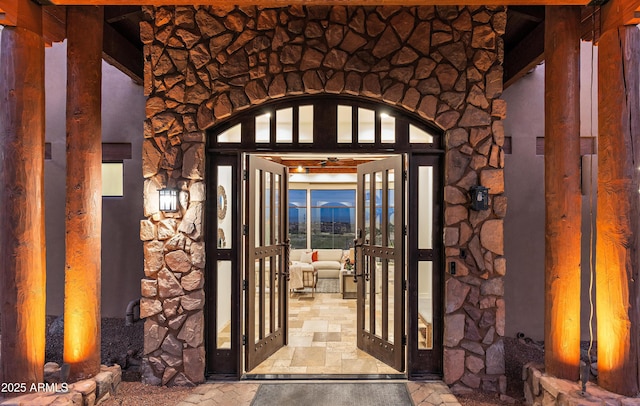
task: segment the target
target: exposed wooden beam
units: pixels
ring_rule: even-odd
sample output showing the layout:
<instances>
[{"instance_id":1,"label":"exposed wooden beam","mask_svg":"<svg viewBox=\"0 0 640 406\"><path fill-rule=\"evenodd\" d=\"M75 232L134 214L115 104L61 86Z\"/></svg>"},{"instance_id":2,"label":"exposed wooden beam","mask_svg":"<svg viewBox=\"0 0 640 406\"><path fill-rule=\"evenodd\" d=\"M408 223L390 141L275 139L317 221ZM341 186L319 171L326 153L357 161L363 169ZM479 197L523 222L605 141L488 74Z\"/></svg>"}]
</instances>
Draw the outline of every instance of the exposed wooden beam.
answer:
<instances>
[{"instance_id":1,"label":"exposed wooden beam","mask_svg":"<svg viewBox=\"0 0 640 406\"><path fill-rule=\"evenodd\" d=\"M345 0L290 0L286 2L279 0L267 0L263 1L249 0L203 0L198 2L199 5L232 6L236 5L241 6L281 7L288 5L345 5ZM587 5L589 0L470 0L462 2L466 5L474 6L521 5ZM461 4L460 0L435 0L431 1L419 0L355 0L347 2L349 6L403 6L426 5L453 5L457 6ZM132 1L126 0L53 0L51 4L62 5L131 5ZM177 6L194 5L193 0L138 0L132 3L138 5Z\"/></svg>"},{"instance_id":2,"label":"exposed wooden beam","mask_svg":"<svg viewBox=\"0 0 640 406\"><path fill-rule=\"evenodd\" d=\"M0 24L7 26L16 26L27 29L33 32L40 34L42 33L42 19L43 21L41 6L30 0L0 0Z\"/></svg>"},{"instance_id":3,"label":"exposed wooden beam","mask_svg":"<svg viewBox=\"0 0 640 406\"><path fill-rule=\"evenodd\" d=\"M0 24L7 26L17 26L18 4L18 0L0 0Z\"/></svg>"},{"instance_id":4,"label":"exposed wooden beam","mask_svg":"<svg viewBox=\"0 0 640 406\"><path fill-rule=\"evenodd\" d=\"M544 8L537 7L531 6L515 6L509 8L509 12L519 15L522 18L534 22L539 23L544 21Z\"/></svg>"},{"instance_id":5,"label":"exposed wooden beam","mask_svg":"<svg viewBox=\"0 0 640 406\"><path fill-rule=\"evenodd\" d=\"M545 23L542 22L528 35L510 51L505 56L504 65L504 87L505 89L519 79L544 60L544 33Z\"/></svg>"},{"instance_id":6,"label":"exposed wooden beam","mask_svg":"<svg viewBox=\"0 0 640 406\"><path fill-rule=\"evenodd\" d=\"M137 48L110 25L105 23L104 26L103 49L103 59L110 64L114 66L130 77L136 84L143 85L143 78L144 64L142 51Z\"/></svg>"},{"instance_id":7,"label":"exposed wooden beam","mask_svg":"<svg viewBox=\"0 0 640 406\"><path fill-rule=\"evenodd\" d=\"M370 160L364 160L342 159L335 160L323 159L302 159L298 160L290 159L284 159L280 160L281 164L291 167L296 167L300 166L307 167L316 167L320 168L329 167L356 167L360 164L370 162Z\"/></svg>"},{"instance_id":8,"label":"exposed wooden beam","mask_svg":"<svg viewBox=\"0 0 640 406\"><path fill-rule=\"evenodd\" d=\"M640 0L611 0L601 7L601 35L610 30L617 30L618 27L626 25L635 25L640 24Z\"/></svg>"},{"instance_id":9,"label":"exposed wooden beam","mask_svg":"<svg viewBox=\"0 0 640 406\"><path fill-rule=\"evenodd\" d=\"M105 7L105 21L110 24L123 20L127 19L142 12L140 6L114 6L112 7Z\"/></svg>"},{"instance_id":10,"label":"exposed wooden beam","mask_svg":"<svg viewBox=\"0 0 640 406\"><path fill-rule=\"evenodd\" d=\"M598 6L589 6L582 9L582 21L581 36L584 41L590 41L595 43L599 40L600 34L600 28L601 8Z\"/></svg>"},{"instance_id":11,"label":"exposed wooden beam","mask_svg":"<svg viewBox=\"0 0 640 406\"><path fill-rule=\"evenodd\" d=\"M43 36L46 44L50 46L53 42L62 42L66 37L66 7L54 6L43 6Z\"/></svg>"},{"instance_id":12,"label":"exposed wooden beam","mask_svg":"<svg viewBox=\"0 0 640 406\"><path fill-rule=\"evenodd\" d=\"M300 171L294 168L290 168L289 174L305 173L310 174L308 173L315 174L346 174L357 173L357 168L347 168L349 167L339 168L334 167L332 168L323 168L314 167L310 168L304 168L304 170Z\"/></svg>"}]
</instances>

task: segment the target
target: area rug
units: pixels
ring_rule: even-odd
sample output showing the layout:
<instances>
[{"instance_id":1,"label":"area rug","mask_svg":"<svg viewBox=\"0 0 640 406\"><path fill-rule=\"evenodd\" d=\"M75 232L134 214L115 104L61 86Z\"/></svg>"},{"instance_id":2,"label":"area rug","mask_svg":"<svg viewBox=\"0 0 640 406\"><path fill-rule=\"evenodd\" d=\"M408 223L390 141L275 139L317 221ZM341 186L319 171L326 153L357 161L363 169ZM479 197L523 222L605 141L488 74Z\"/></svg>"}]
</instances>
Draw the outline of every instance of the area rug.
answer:
<instances>
[{"instance_id":1,"label":"area rug","mask_svg":"<svg viewBox=\"0 0 640 406\"><path fill-rule=\"evenodd\" d=\"M315 292L318 293L340 293L339 286L339 279L325 278L321 278L323 279L318 279ZM295 290L295 292L312 293L312 288L305 288L300 290Z\"/></svg>"},{"instance_id":2,"label":"area rug","mask_svg":"<svg viewBox=\"0 0 640 406\"><path fill-rule=\"evenodd\" d=\"M358 405L369 406L400 406L413 404L405 384L401 383L268 383L261 384L251 404L253 406L283 406L287 405L314 406L354 406Z\"/></svg>"}]
</instances>

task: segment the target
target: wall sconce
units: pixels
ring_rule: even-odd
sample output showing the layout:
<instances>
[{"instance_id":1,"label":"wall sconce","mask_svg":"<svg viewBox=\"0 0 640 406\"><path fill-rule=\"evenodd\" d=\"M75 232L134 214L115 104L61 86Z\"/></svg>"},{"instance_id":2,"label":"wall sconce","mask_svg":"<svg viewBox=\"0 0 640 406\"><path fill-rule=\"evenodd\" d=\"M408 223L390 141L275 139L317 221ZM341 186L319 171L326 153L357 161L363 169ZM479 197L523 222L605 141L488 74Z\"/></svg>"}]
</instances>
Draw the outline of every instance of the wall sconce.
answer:
<instances>
[{"instance_id":1,"label":"wall sconce","mask_svg":"<svg viewBox=\"0 0 640 406\"><path fill-rule=\"evenodd\" d=\"M171 188L164 188L159 190L159 207L160 211L167 212L178 212L178 193L177 189Z\"/></svg>"},{"instance_id":2,"label":"wall sconce","mask_svg":"<svg viewBox=\"0 0 640 406\"><path fill-rule=\"evenodd\" d=\"M483 186L474 186L470 188L471 200L471 209L478 211L487 210L489 207L488 199L489 195L489 189Z\"/></svg>"}]
</instances>

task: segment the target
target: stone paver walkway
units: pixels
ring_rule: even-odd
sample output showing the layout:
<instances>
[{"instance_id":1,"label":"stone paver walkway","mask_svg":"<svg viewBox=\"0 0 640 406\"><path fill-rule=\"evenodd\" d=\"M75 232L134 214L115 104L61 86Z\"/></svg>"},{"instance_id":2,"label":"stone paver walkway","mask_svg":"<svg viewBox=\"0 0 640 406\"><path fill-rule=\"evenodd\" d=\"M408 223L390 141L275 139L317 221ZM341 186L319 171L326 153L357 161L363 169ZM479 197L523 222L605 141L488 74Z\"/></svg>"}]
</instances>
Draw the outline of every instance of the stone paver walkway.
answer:
<instances>
[{"instance_id":1,"label":"stone paver walkway","mask_svg":"<svg viewBox=\"0 0 640 406\"><path fill-rule=\"evenodd\" d=\"M177 406L191 406L195 405L216 406L227 406L231 405L236 406L246 406L250 405L261 383L242 381L238 382L214 382L202 384L193 390L192 394L179 403ZM428 406L432 405L436 406L440 405L445 406L460 406L460 404L444 383L435 381L436 382L407 382L407 387L411 395L415 406ZM396 383L399 381L390 381L390 383Z\"/></svg>"}]
</instances>

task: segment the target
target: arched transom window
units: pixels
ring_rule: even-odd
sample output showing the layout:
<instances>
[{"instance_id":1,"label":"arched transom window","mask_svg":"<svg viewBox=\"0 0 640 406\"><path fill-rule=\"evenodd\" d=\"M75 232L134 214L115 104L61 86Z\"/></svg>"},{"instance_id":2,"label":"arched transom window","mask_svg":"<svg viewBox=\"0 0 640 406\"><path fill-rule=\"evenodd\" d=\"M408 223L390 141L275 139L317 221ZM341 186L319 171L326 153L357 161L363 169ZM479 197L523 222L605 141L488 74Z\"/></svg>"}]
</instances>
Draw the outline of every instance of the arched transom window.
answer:
<instances>
[{"instance_id":1,"label":"arched transom window","mask_svg":"<svg viewBox=\"0 0 640 406\"><path fill-rule=\"evenodd\" d=\"M441 131L418 117L394 107L361 99L338 97L307 96L303 98L289 99L267 104L238 115L209 131L209 146L214 149L224 149L242 147L246 150L266 150L288 148L288 149L316 151L322 149L359 151L370 150L393 150L397 152L412 150L431 150L440 148Z\"/></svg>"}]
</instances>

